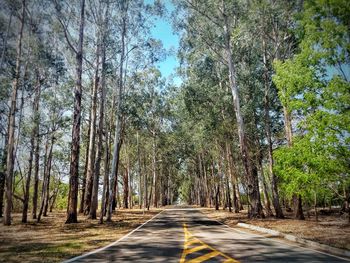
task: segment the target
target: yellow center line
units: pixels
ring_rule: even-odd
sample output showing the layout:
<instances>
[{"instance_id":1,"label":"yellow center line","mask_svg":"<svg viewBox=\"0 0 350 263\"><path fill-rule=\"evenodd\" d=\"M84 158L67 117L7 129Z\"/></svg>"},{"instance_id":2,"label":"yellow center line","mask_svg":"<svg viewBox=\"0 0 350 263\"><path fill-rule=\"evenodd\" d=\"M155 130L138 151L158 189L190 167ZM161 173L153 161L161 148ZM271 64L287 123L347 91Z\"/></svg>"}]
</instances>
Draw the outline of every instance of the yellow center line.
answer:
<instances>
[{"instance_id":1,"label":"yellow center line","mask_svg":"<svg viewBox=\"0 0 350 263\"><path fill-rule=\"evenodd\" d=\"M183 225L185 238L184 241L184 247L180 261L180 263L185 263L189 262L196 263L202 262L209 259L217 256L221 256L227 259L223 262L230 263L240 263L240 262L221 252L217 250L211 246L205 243L194 236L189 232L186 224L184 223ZM187 255L204 249L208 249L212 251L212 252L207 253L191 260L186 260ZM189 249L190 244L191 245L196 244L197 243L202 244Z\"/></svg>"},{"instance_id":2,"label":"yellow center line","mask_svg":"<svg viewBox=\"0 0 350 263\"><path fill-rule=\"evenodd\" d=\"M187 241L185 245L186 248L190 246L191 245L198 243L202 244L202 242L196 239L192 239L192 240Z\"/></svg>"},{"instance_id":3,"label":"yellow center line","mask_svg":"<svg viewBox=\"0 0 350 263\"><path fill-rule=\"evenodd\" d=\"M198 257L194 259L187 261L189 263L199 263L209 259L217 256L221 254L221 253L217 251L213 251L213 252L208 253L204 255Z\"/></svg>"},{"instance_id":4,"label":"yellow center line","mask_svg":"<svg viewBox=\"0 0 350 263\"><path fill-rule=\"evenodd\" d=\"M200 245L202 246L197 246L187 250L186 253L186 254L190 254L206 248L208 247L204 245Z\"/></svg>"}]
</instances>

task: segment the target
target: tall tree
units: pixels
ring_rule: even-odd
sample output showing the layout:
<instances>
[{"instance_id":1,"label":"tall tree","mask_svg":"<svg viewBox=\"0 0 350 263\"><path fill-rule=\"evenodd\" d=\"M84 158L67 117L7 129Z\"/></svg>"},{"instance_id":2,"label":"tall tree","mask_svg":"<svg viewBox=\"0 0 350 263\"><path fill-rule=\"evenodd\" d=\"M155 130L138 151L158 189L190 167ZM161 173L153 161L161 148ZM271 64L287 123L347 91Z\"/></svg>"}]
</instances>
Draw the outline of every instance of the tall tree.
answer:
<instances>
[{"instance_id":1,"label":"tall tree","mask_svg":"<svg viewBox=\"0 0 350 263\"><path fill-rule=\"evenodd\" d=\"M11 225L12 196L13 178L14 163L15 159L14 153L15 127L16 127L15 122L16 108L17 94L19 85L20 73L22 61L22 44L25 15L26 1L22 0L22 3L20 19L20 26L17 43L16 56L16 65L13 82L12 89L11 106L10 106L8 139L7 154L6 170L5 193L6 198L4 214L4 225Z\"/></svg>"},{"instance_id":2,"label":"tall tree","mask_svg":"<svg viewBox=\"0 0 350 263\"><path fill-rule=\"evenodd\" d=\"M69 191L67 213L67 218L66 223L77 223L77 212L78 196L78 192L79 164L80 142L81 105L82 91L82 73L83 51L84 28L85 16L85 0L81 0L79 33L77 49L70 45L75 54L76 58L76 82L74 90L74 109L73 116L72 139L70 169ZM64 26L64 32L67 37L67 41L69 41L66 29Z\"/></svg>"}]
</instances>

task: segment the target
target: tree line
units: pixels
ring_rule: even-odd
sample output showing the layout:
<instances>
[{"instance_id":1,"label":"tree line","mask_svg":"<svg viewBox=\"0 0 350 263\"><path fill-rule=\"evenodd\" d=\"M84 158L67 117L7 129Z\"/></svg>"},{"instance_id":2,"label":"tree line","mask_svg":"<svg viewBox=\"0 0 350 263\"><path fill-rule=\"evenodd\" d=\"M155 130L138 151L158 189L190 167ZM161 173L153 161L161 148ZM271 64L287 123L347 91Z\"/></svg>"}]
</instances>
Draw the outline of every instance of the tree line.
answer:
<instances>
[{"instance_id":1,"label":"tree line","mask_svg":"<svg viewBox=\"0 0 350 263\"><path fill-rule=\"evenodd\" d=\"M343 212L349 211L350 192L349 163L349 8L345 0L330 1L320 0L309 1L261 0L246 1L228 0L217 1L173 0L171 15L163 2L91 0L57 1L3 0L0 19L1 37L1 93L0 106L1 141L0 210L4 225L10 225L12 211L22 211L22 223L28 222L28 212L38 222L55 208L67 210L66 223L77 223L79 213L101 222L112 220L113 211L120 207L128 208L137 207L145 209L184 202L204 206L223 207L238 213L247 205L249 218L271 216L283 218L286 211L294 211L295 218L304 219L304 209L314 208L317 219L317 206L340 206ZM161 42L152 36L151 29L158 19L169 19L180 38L178 75L183 79L181 85L175 85L163 78L156 65L168 55Z\"/></svg>"}]
</instances>

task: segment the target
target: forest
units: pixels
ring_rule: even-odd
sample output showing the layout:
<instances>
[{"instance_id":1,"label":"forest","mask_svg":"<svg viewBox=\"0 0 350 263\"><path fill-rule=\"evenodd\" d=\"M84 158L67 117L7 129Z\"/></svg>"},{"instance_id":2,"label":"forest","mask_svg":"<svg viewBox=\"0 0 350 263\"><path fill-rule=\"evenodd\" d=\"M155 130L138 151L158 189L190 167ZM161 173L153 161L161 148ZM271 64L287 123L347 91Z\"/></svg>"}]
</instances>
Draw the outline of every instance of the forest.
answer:
<instances>
[{"instance_id":1,"label":"forest","mask_svg":"<svg viewBox=\"0 0 350 263\"><path fill-rule=\"evenodd\" d=\"M66 211L66 224L79 223L78 214L101 223L112 221L120 209L136 208L145 210L173 205L187 205L220 208L236 213L246 210L248 218L286 217L286 212L301 220L311 211L317 220L320 212L332 212L350 222L350 136L350 53L350 6L348 0L174 0L170 1L116 0L0 0L0 216L3 224L8 226L14 223L13 214L20 214L21 222L39 222L55 210ZM150 33L158 19L167 19L180 40L178 50L168 50L159 39ZM179 62L175 75L182 80L178 84L162 75L158 64L173 54Z\"/></svg>"}]
</instances>

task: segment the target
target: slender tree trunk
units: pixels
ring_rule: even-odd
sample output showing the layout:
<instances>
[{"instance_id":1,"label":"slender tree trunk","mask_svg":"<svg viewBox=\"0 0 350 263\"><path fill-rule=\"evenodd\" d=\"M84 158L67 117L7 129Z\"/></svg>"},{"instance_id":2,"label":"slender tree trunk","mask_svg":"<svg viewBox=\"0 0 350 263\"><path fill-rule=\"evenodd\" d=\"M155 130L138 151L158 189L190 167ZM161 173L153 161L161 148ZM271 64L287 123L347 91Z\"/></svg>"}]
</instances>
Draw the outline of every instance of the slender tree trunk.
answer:
<instances>
[{"instance_id":1,"label":"slender tree trunk","mask_svg":"<svg viewBox=\"0 0 350 263\"><path fill-rule=\"evenodd\" d=\"M84 205L86 186L86 181L88 169L87 170L88 166L89 152L90 143L89 145L91 128L91 124L90 126L91 120L91 110L89 112L89 121L87 136L88 140L89 140L86 147L85 160L84 174L83 175L81 187L81 193L80 200L79 213L84 213ZM92 108L92 101L90 107L91 108Z\"/></svg>"},{"instance_id":2,"label":"slender tree trunk","mask_svg":"<svg viewBox=\"0 0 350 263\"><path fill-rule=\"evenodd\" d=\"M8 137L8 133L7 133L4 136L4 145L2 159L0 175L0 217L4 216L3 215L4 196L5 191L5 187L6 169L7 155ZM8 132L9 130L9 122L6 124L8 124L7 131Z\"/></svg>"},{"instance_id":3,"label":"slender tree trunk","mask_svg":"<svg viewBox=\"0 0 350 263\"><path fill-rule=\"evenodd\" d=\"M42 215L47 217L47 213L49 204L49 198L50 178L51 172L52 156L54 141L55 139L53 133L51 137L50 147L48 150L45 164L44 175L42 191L41 207L38 215L37 222L39 222L41 218ZM47 149L49 143L47 143Z\"/></svg>"},{"instance_id":4,"label":"slender tree trunk","mask_svg":"<svg viewBox=\"0 0 350 263\"><path fill-rule=\"evenodd\" d=\"M38 196L39 176L39 172L40 150L40 146L39 148L40 140L38 135L36 138L35 152L35 156L34 167L35 167L34 172L34 178L33 195L32 204L33 202L32 213L32 219L36 219L37 218L37 214Z\"/></svg>"},{"instance_id":5,"label":"slender tree trunk","mask_svg":"<svg viewBox=\"0 0 350 263\"><path fill-rule=\"evenodd\" d=\"M283 105L284 121L285 130L287 142L287 144L290 148L292 145L292 131L291 118L291 114L287 107Z\"/></svg>"},{"instance_id":6,"label":"slender tree trunk","mask_svg":"<svg viewBox=\"0 0 350 263\"><path fill-rule=\"evenodd\" d=\"M127 168L125 168L125 170L123 178L123 184L124 192L123 197L124 209L130 208L129 207L128 203L128 199L129 191L128 193L129 187L128 188L129 182L129 180L128 182L129 176L128 174L129 172Z\"/></svg>"},{"instance_id":7,"label":"slender tree trunk","mask_svg":"<svg viewBox=\"0 0 350 263\"><path fill-rule=\"evenodd\" d=\"M5 190L5 182L6 172L5 170L7 158L7 154L8 136L9 127L7 127L7 131L4 135L5 139L4 148L2 149L3 153L1 165L0 178L0 217L4 216L3 215L4 196ZM1 53L0 64L0 70L2 70L6 51L7 47L7 42L10 32L13 14L11 12L6 32L6 35L3 40L3 48Z\"/></svg>"},{"instance_id":8,"label":"slender tree trunk","mask_svg":"<svg viewBox=\"0 0 350 263\"><path fill-rule=\"evenodd\" d=\"M318 217L317 204L317 193L315 190L314 197L314 205L315 217L315 221L318 221Z\"/></svg>"},{"instance_id":9,"label":"slender tree trunk","mask_svg":"<svg viewBox=\"0 0 350 263\"><path fill-rule=\"evenodd\" d=\"M5 184L5 173L2 171L0 171L0 217L4 216L3 215L3 202Z\"/></svg>"},{"instance_id":10,"label":"slender tree trunk","mask_svg":"<svg viewBox=\"0 0 350 263\"><path fill-rule=\"evenodd\" d=\"M269 75L267 63L266 46L264 37L262 41L263 45L263 52L264 74L264 111L265 131L266 137L268 144L268 148L269 174L271 179L272 189L272 193L273 205L275 210L275 214L276 218L284 218L283 212L280 203L279 198L277 177L273 170L274 165L273 152L273 147L271 129L270 108L270 101L269 97L270 93L269 87L270 88L268 75Z\"/></svg>"},{"instance_id":11,"label":"slender tree trunk","mask_svg":"<svg viewBox=\"0 0 350 263\"><path fill-rule=\"evenodd\" d=\"M107 129L107 122L105 116L105 110L106 88L106 41L109 19L109 1L107 1L106 6L103 23L101 31L102 32L101 39L101 83L100 81L101 89L99 110L99 114L98 143L98 149L96 162L95 167L95 175L97 178L94 177L94 182L93 193L97 197L93 196L93 203L96 202L96 211L98 204L98 179L100 175L100 168L102 156L102 151L103 137L104 125ZM109 181L108 174L109 176L109 145L108 130L105 130L105 152L104 171L103 188L101 202L101 208L99 222L101 225L103 222L103 218L105 214L107 204L106 203L108 196L107 192ZM97 186L95 185L97 180ZM95 207L92 208L95 209Z\"/></svg>"},{"instance_id":12,"label":"slender tree trunk","mask_svg":"<svg viewBox=\"0 0 350 263\"><path fill-rule=\"evenodd\" d=\"M98 191L98 187L99 171L97 171L95 166L97 162L95 150L96 130L97 102L97 95L99 84L99 70L100 58L101 46L100 39L101 37L99 32L98 40L96 51L96 63L95 70L94 83L92 103L91 125L90 144L89 151L88 172L86 189L85 196L85 214L89 214L89 218L93 219L97 218L96 212L97 208ZM99 168L100 170L100 165L102 145L102 134L98 136L98 140L101 136L101 141L98 141L97 149L97 153L100 154L98 162ZM101 124L101 117L99 123L99 128L101 128L100 125L103 126L103 119ZM95 193L92 191L95 186ZM100 134L102 130L98 130ZM91 210L93 206L93 212Z\"/></svg>"},{"instance_id":13,"label":"slender tree trunk","mask_svg":"<svg viewBox=\"0 0 350 263\"><path fill-rule=\"evenodd\" d=\"M94 167L96 154L95 149L96 128L97 94L98 87L99 83L99 58L100 48L98 43L96 54L97 57L96 60L94 83L92 91L92 102L91 113L90 128L89 149L88 156L87 171L86 182L84 202L84 214L87 215L89 214L91 206L92 192L93 185Z\"/></svg>"},{"instance_id":14,"label":"slender tree trunk","mask_svg":"<svg viewBox=\"0 0 350 263\"><path fill-rule=\"evenodd\" d=\"M101 209L100 213L99 222L101 225L103 222L103 218L106 214L106 211L108 204L106 201L108 201L108 197L109 181L109 151L110 149L108 143L109 139L108 136L108 132L106 129L105 134L106 134L105 141L106 139L105 146L105 152L104 169L103 186L101 202Z\"/></svg>"},{"instance_id":15,"label":"slender tree trunk","mask_svg":"<svg viewBox=\"0 0 350 263\"><path fill-rule=\"evenodd\" d=\"M56 202L57 197L61 183L61 181L59 177L57 184L56 182L56 187L52 196L50 199L52 198L51 204L50 205L49 212L52 212Z\"/></svg>"},{"instance_id":16,"label":"slender tree trunk","mask_svg":"<svg viewBox=\"0 0 350 263\"><path fill-rule=\"evenodd\" d=\"M37 219L37 222L40 222L43 211L43 207L44 209L46 195L45 192L47 188L46 186L47 184L47 169L49 150L49 138L47 138L46 141L45 146L44 165L44 169L42 183L41 192L41 196L40 207Z\"/></svg>"},{"instance_id":17,"label":"slender tree trunk","mask_svg":"<svg viewBox=\"0 0 350 263\"><path fill-rule=\"evenodd\" d=\"M27 217L29 202L29 195L30 185L32 174L33 162L33 158L35 150L35 139L36 139L38 135L38 131L37 127L38 122L37 118L39 106L40 92L40 81L41 80L37 81L36 93L34 101L33 106L34 125L33 125L31 137L30 142L30 150L28 163L28 172L25 189L23 206L22 217L22 222L25 223L27 222Z\"/></svg>"},{"instance_id":18,"label":"slender tree trunk","mask_svg":"<svg viewBox=\"0 0 350 263\"><path fill-rule=\"evenodd\" d=\"M76 54L76 83L74 93L74 109L73 118L72 139L70 169L69 192L68 200L67 215L66 223L77 223L77 214L78 196L79 174L79 165L80 143L80 134L81 112L82 83L82 70L83 48L84 25L85 5L85 0L81 0L80 26L79 31L79 35L78 46Z\"/></svg>"},{"instance_id":19,"label":"slender tree trunk","mask_svg":"<svg viewBox=\"0 0 350 263\"><path fill-rule=\"evenodd\" d=\"M261 175L261 179L263 187L265 203L266 213L267 211L267 216L273 216L273 213L271 209L271 205L270 198L268 194L268 190L265 176L262 165L261 161L261 157L259 161L259 166Z\"/></svg>"},{"instance_id":20,"label":"slender tree trunk","mask_svg":"<svg viewBox=\"0 0 350 263\"><path fill-rule=\"evenodd\" d=\"M232 171L232 165L230 156L229 151L229 146L227 142L225 144L227 166L228 170L228 174L231 179L231 182L233 190L233 206L235 213L239 213L239 208L236 193L235 180L235 176ZM227 181L229 181L228 178Z\"/></svg>"},{"instance_id":21,"label":"slender tree trunk","mask_svg":"<svg viewBox=\"0 0 350 263\"><path fill-rule=\"evenodd\" d=\"M220 189L220 185L221 184L217 183L215 191L215 210L219 210L219 199Z\"/></svg>"},{"instance_id":22,"label":"slender tree trunk","mask_svg":"<svg viewBox=\"0 0 350 263\"><path fill-rule=\"evenodd\" d=\"M225 44L229 67L229 78L236 118L241 155L243 163L244 169L248 184L248 194L250 198L251 202L251 209L249 217L264 217L264 215L261 203L260 196L258 181L257 176L253 172L252 162L250 158L248 148L247 141L243 119L241 112L240 103L236 80L235 74L235 70L232 53L230 34L228 23L228 19L224 11L223 13L225 25L224 24L225 36ZM225 8L224 3L223 4L223 8Z\"/></svg>"},{"instance_id":23,"label":"slender tree trunk","mask_svg":"<svg viewBox=\"0 0 350 263\"><path fill-rule=\"evenodd\" d=\"M206 196L206 207L210 206L210 190L208 176L207 169L204 158L202 161L204 175Z\"/></svg>"},{"instance_id":24,"label":"slender tree trunk","mask_svg":"<svg viewBox=\"0 0 350 263\"><path fill-rule=\"evenodd\" d=\"M46 192L45 203L44 207L43 216L47 216L48 207L49 205L50 187L51 170L52 164L52 159L53 149L55 138L53 133L51 139L51 144L48 158L47 171L46 169L47 175L47 179Z\"/></svg>"},{"instance_id":25,"label":"slender tree trunk","mask_svg":"<svg viewBox=\"0 0 350 263\"><path fill-rule=\"evenodd\" d=\"M153 201L153 206L156 207L158 206L158 202L157 189L157 173L156 168L157 170L156 157L156 142L155 135L156 137L154 130L152 136L153 137L152 150L152 163L153 179L152 186L154 188ZM151 189L152 192L152 187Z\"/></svg>"},{"instance_id":26,"label":"slender tree trunk","mask_svg":"<svg viewBox=\"0 0 350 263\"><path fill-rule=\"evenodd\" d=\"M144 176L144 210L146 207L148 211L149 209L148 194L147 177L146 160L146 158L144 158L144 168L143 170L145 171Z\"/></svg>"},{"instance_id":27,"label":"slender tree trunk","mask_svg":"<svg viewBox=\"0 0 350 263\"><path fill-rule=\"evenodd\" d=\"M6 176L5 187L5 200L4 219L3 221L4 225L11 225L12 198L13 176L14 164L15 158L14 153L14 149L15 125L16 105L20 74L21 61L22 53L22 43L24 23L25 13L25 7L26 3L25 0L22 0L21 21L20 29L18 37L17 47L16 52L17 56L16 61L16 66L14 76L12 92L9 120L8 142L7 149Z\"/></svg>"},{"instance_id":28,"label":"slender tree trunk","mask_svg":"<svg viewBox=\"0 0 350 263\"><path fill-rule=\"evenodd\" d=\"M32 215L32 219L36 219L37 217L37 210L38 198L38 194L39 188L38 190L39 182L39 171L40 165L39 167L40 157L40 140L39 136L36 137L35 156L35 164L34 175L33 198L32 203L33 201ZM37 127L38 130L36 131L39 131L39 124Z\"/></svg>"},{"instance_id":29,"label":"slender tree trunk","mask_svg":"<svg viewBox=\"0 0 350 263\"><path fill-rule=\"evenodd\" d=\"M141 166L141 160L140 151L139 138L139 134L138 130L136 135L137 139L137 158L138 168L139 184L139 188L138 192L139 196L138 201L139 199L139 207L141 210L142 206L142 183Z\"/></svg>"},{"instance_id":30,"label":"slender tree trunk","mask_svg":"<svg viewBox=\"0 0 350 263\"><path fill-rule=\"evenodd\" d=\"M108 197L109 181L109 154L108 135L108 131L105 131L106 135L105 149L104 171L103 184L103 188L101 202L101 208L99 222L101 225L103 222L103 218L106 214L106 211L108 204L106 201L108 201Z\"/></svg>"},{"instance_id":31,"label":"slender tree trunk","mask_svg":"<svg viewBox=\"0 0 350 263\"><path fill-rule=\"evenodd\" d=\"M292 124L291 119L292 119L290 110L288 109L286 105L283 105L284 121L285 131L287 142L288 147L292 147L293 146L292 135ZM304 214L303 216L302 200L301 196L296 194L293 194L292 201L293 199L294 212L294 216L296 219L303 220L305 219Z\"/></svg>"},{"instance_id":32,"label":"slender tree trunk","mask_svg":"<svg viewBox=\"0 0 350 263\"><path fill-rule=\"evenodd\" d=\"M133 209L133 191L132 186L133 184L132 179L133 181L132 175L130 171L130 164L129 155L127 155L127 163L126 163L128 174L127 172L128 178L128 188L129 208Z\"/></svg>"},{"instance_id":33,"label":"slender tree trunk","mask_svg":"<svg viewBox=\"0 0 350 263\"><path fill-rule=\"evenodd\" d=\"M229 179L227 174L225 175L226 193L227 205L229 209L229 212L232 212L232 203L230 193Z\"/></svg>"},{"instance_id":34,"label":"slender tree trunk","mask_svg":"<svg viewBox=\"0 0 350 263\"><path fill-rule=\"evenodd\" d=\"M126 25L126 14L127 10L125 0L123 0L121 4L122 6L123 17L122 18L122 24L121 47L121 51L119 73L119 83L117 91L117 102L115 131L114 142L114 147L113 154L111 178L115 177L111 180L109 202L109 206L107 210L107 221L111 221L113 208L113 200L116 193L116 187L118 187L118 183L116 179L118 171L118 165L117 163L119 159L120 146L119 142L121 141L121 112L120 112L122 100L123 84L123 68L125 56L125 47Z\"/></svg>"}]
</instances>

